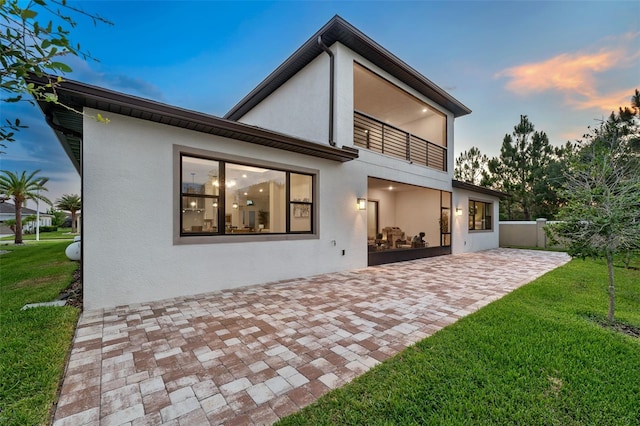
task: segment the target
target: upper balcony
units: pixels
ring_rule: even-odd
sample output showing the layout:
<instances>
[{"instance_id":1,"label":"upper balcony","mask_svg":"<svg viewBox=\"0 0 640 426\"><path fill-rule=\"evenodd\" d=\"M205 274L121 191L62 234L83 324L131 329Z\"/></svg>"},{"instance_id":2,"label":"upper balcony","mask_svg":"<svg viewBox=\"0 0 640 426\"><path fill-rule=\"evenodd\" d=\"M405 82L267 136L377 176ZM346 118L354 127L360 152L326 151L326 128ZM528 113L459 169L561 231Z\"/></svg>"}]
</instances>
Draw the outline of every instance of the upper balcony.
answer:
<instances>
[{"instance_id":1,"label":"upper balcony","mask_svg":"<svg viewBox=\"0 0 640 426\"><path fill-rule=\"evenodd\" d=\"M354 62L354 145L441 171L447 171L447 116L393 84Z\"/></svg>"}]
</instances>

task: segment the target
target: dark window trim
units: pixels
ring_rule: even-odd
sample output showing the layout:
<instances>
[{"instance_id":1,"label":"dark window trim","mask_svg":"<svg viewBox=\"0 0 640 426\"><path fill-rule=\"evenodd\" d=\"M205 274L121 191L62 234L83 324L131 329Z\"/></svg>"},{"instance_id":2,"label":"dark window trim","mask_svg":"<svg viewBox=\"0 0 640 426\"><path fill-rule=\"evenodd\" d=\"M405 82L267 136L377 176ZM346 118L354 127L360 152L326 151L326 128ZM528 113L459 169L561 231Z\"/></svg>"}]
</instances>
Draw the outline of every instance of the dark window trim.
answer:
<instances>
[{"instance_id":1,"label":"dark window trim","mask_svg":"<svg viewBox=\"0 0 640 426\"><path fill-rule=\"evenodd\" d=\"M470 232L494 232L494 219L493 214L490 217L489 225L490 223L490 228L476 229L475 226L475 219L471 222L471 215L469 212L469 217L468 230ZM469 204L474 203L474 213L476 208L475 203L480 203L484 205L489 205L492 213L493 213L493 206L494 202L492 201L486 201L469 198ZM473 227L469 226L473 222ZM485 211L486 213L486 206Z\"/></svg>"},{"instance_id":2,"label":"dark window trim","mask_svg":"<svg viewBox=\"0 0 640 426\"><path fill-rule=\"evenodd\" d=\"M173 178L174 182L173 199L173 245L228 243L298 240L319 239L319 193L320 170L263 160L180 145L173 145ZM237 164L271 169L287 173L287 184L289 180L289 173L303 174L312 176L312 192L313 198L311 202L311 232L306 231L286 233L218 234L205 233L201 234L182 234L181 202L182 194L182 155L217 161L221 164L229 162ZM288 231L290 225L289 218L289 206L290 202L287 197L286 226ZM224 213L223 208L218 209L220 215L218 223L224 223ZM220 173L221 185L225 184L223 180L224 169ZM287 196L290 185L286 184ZM218 197L223 195L222 189Z\"/></svg>"},{"instance_id":3,"label":"dark window trim","mask_svg":"<svg viewBox=\"0 0 640 426\"><path fill-rule=\"evenodd\" d=\"M440 247L451 247L452 243L452 237L453 219L451 215L452 211L453 193L448 191L440 190L440 221L442 218L444 212L447 212L448 218L447 229L448 227L448 232L443 232L442 228L442 222L439 223L440 237ZM449 194L449 201L448 205L443 204L443 193ZM449 244L445 244L446 236L449 235Z\"/></svg>"}]
</instances>

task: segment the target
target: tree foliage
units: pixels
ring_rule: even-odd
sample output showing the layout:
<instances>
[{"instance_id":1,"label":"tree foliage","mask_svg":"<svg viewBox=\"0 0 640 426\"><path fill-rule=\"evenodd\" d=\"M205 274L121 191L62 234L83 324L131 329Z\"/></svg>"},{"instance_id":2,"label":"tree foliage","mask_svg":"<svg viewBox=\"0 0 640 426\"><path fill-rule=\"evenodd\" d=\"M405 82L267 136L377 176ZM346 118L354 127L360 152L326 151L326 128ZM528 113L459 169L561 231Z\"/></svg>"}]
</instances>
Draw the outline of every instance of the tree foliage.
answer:
<instances>
[{"instance_id":1,"label":"tree foliage","mask_svg":"<svg viewBox=\"0 0 640 426\"><path fill-rule=\"evenodd\" d=\"M76 233L76 222L77 212L81 210L81 200L79 195L75 194L64 194L60 199L56 200L56 207L62 210L68 211L71 213L72 233Z\"/></svg>"},{"instance_id":2,"label":"tree foliage","mask_svg":"<svg viewBox=\"0 0 640 426\"><path fill-rule=\"evenodd\" d=\"M73 16L81 15L90 19L95 23L112 23L97 15L87 13L80 9L68 4L66 0L34 0L30 1L8 0L0 0L0 62L2 66L0 70L0 82L1 102L19 102L26 97L60 104L55 89L62 81L61 77L49 78L49 74L66 73L73 71L63 59L71 55L85 59L92 58L90 52L81 48L80 44L73 42L71 38L71 30L77 26ZM6 142L15 141L15 132L24 127L19 118L9 119L5 117L0 125L0 148L6 148ZM26 80L31 74L49 79L48 84L38 88Z\"/></svg>"},{"instance_id":3,"label":"tree foliage","mask_svg":"<svg viewBox=\"0 0 640 426\"><path fill-rule=\"evenodd\" d=\"M6 220L3 222L5 226L6 226L15 234L16 230L15 232L16 226L15 228L16 223L15 219L8 219L10 220Z\"/></svg>"},{"instance_id":4,"label":"tree foliage","mask_svg":"<svg viewBox=\"0 0 640 426\"><path fill-rule=\"evenodd\" d=\"M40 193L48 189L44 186L49 179L45 177L37 176L40 170L33 171L28 176L26 170L20 174L2 170L0 173L0 193L3 199L12 198L14 202L16 226L14 244L22 244L22 208L26 200L40 200L51 205L51 201Z\"/></svg>"},{"instance_id":5,"label":"tree foliage","mask_svg":"<svg viewBox=\"0 0 640 426\"><path fill-rule=\"evenodd\" d=\"M561 192L566 200L565 205L560 209L559 218L562 222L549 226L548 233L554 240L563 242L572 256L602 258L606 258L609 274L609 321L614 321L615 299L615 290L613 260L614 255L640 249L640 151L638 144L640 137L640 111L638 101L640 97L636 89L632 102L632 108L620 109L618 113L612 113L609 119L585 135L576 152L571 156L565 184Z\"/></svg>"},{"instance_id":6,"label":"tree foliage","mask_svg":"<svg viewBox=\"0 0 640 426\"><path fill-rule=\"evenodd\" d=\"M52 226L57 227L61 227L64 222L67 216L63 211L54 209L52 206L48 211L47 209L47 214L51 215L52 217Z\"/></svg>"},{"instance_id":7,"label":"tree foliage","mask_svg":"<svg viewBox=\"0 0 640 426\"><path fill-rule=\"evenodd\" d=\"M530 220L539 217L553 217L557 209L558 203L557 192L562 181L563 167L563 158L572 148L570 144L560 148L552 147L545 132L537 131L526 115L521 115L519 124L515 125L512 133L504 136L499 157L495 157L489 160L487 165L488 173L484 183L510 195L509 199L501 203L502 217L509 220L518 219Z\"/></svg>"},{"instance_id":8,"label":"tree foliage","mask_svg":"<svg viewBox=\"0 0 640 426\"><path fill-rule=\"evenodd\" d=\"M481 185L483 182L483 177L486 177L487 169L488 157L480 152L479 148L475 147L472 147L467 151L462 152L456 160L456 163L454 173L454 178L458 180L476 185Z\"/></svg>"}]
</instances>

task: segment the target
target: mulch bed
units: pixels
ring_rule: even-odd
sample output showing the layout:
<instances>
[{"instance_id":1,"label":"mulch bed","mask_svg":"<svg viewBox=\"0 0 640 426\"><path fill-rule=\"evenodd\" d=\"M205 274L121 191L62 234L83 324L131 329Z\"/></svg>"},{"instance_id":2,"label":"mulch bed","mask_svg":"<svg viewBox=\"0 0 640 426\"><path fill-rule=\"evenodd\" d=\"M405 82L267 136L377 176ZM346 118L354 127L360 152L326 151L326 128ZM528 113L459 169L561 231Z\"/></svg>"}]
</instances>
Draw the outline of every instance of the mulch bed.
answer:
<instances>
[{"instance_id":1,"label":"mulch bed","mask_svg":"<svg viewBox=\"0 0 640 426\"><path fill-rule=\"evenodd\" d=\"M640 327L635 326L618 321L610 322L606 319L590 315L586 317L592 321L604 328L612 330L617 332L626 334L632 337L640 338Z\"/></svg>"},{"instance_id":2,"label":"mulch bed","mask_svg":"<svg viewBox=\"0 0 640 426\"><path fill-rule=\"evenodd\" d=\"M77 269L73 274L73 278L71 284L64 290L60 294L58 298L60 300L66 300L68 305L74 306L82 310L83 306L82 302L83 298L83 290L80 269Z\"/></svg>"}]
</instances>

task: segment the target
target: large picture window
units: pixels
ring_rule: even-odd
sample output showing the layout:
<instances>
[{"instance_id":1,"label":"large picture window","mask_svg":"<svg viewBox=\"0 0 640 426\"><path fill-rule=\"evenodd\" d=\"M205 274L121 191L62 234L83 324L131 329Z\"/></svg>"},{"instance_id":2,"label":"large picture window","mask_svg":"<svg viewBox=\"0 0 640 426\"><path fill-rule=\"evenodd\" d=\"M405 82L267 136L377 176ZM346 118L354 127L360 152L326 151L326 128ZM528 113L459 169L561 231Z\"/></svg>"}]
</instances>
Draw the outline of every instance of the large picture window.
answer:
<instances>
[{"instance_id":1,"label":"large picture window","mask_svg":"<svg viewBox=\"0 0 640 426\"><path fill-rule=\"evenodd\" d=\"M280 170L218 159L205 158L181 153L180 158L181 193L180 214L180 236L232 235L255 234L301 234L314 232L314 175L285 170Z\"/></svg>"},{"instance_id":2,"label":"large picture window","mask_svg":"<svg viewBox=\"0 0 640 426\"><path fill-rule=\"evenodd\" d=\"M479 201L469 200L469 230L492 230L492 213L493 207L492 203L483 202Z\"/></svg>"}]
</instances>

